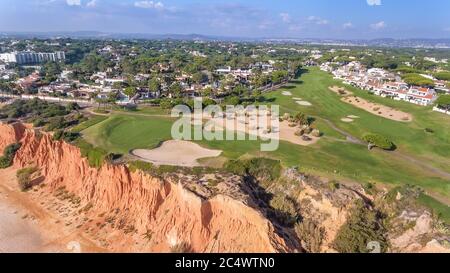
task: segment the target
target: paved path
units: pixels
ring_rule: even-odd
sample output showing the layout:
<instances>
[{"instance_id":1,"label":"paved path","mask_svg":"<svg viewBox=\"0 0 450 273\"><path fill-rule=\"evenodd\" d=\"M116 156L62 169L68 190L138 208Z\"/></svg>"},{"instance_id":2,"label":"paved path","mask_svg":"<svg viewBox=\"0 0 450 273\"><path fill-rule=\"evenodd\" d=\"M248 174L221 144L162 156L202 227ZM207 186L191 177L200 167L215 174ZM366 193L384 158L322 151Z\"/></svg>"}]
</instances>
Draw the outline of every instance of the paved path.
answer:
<instances>
[{"instance_id":1,"label":"paved path","mask_svg":"<svg viewBox=\"0 0 450 273\"><path fill-rule=\"evenodd\" d=\"M339 128L332 122L330 120L319 117L314 117L324 121L325 122L333 129L346 137L347 141L351 143L362 145L366 145L366 143L358 138L355 137L349 133Z\"/></svg>"}]
</instances>

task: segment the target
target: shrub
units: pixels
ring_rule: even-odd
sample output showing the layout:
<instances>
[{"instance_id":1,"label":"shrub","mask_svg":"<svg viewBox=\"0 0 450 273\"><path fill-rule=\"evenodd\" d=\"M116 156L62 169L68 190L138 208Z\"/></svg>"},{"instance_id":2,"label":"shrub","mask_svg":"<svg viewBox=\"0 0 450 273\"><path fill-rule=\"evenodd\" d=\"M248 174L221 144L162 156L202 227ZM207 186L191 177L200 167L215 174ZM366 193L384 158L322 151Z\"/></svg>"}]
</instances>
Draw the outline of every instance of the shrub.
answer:
<instances>
[{"instance_id":1,"label":"shrub","mask_svg":"<svg viewBox=\"0 0 450 273\"><path fill-rule=\"evenodd\" d=\"M79 137L79 134L77 133L72 132L68 132L61 130L57 130L53 135L53 139L57 141L62 140L66 141L67 142L71 142L75 140Z\"/></svg>"},{"instance_id":2,"label":"shrub","mask_svg":"<svg viewBox=\"0 0 450 273\"><path fill-rule=\"evenodd\" d=\"M295 122L296 122L300 125L310 125L308 117L303 113L300 112L298 113L294 116Z\"/></svg>"},{"instance_id":3,"label":"shrub","mask_svg":"<svg viewBox=\"0 0 450 273\"><path fill-rule=\"evenodd\" d=\"M109 154L105 156L105 161L109 163L113 163L116 160L121 158L122 156L121 154L109 153Z\"/></svg>"},{"instance_id":4,"label":"shrub","mask_svg":"<svg viewBox=\"0 0 450 273\"><path fill-rule=\"evenodd\" d=\"M37 118L37 119L33 121L33 126L36 127L41 127L45 125L46 124L45 120L41 119L42 118Z\"/></svg>"},{"instance_id":5,"label":"shrub","mask_svg":"<svg viewBox=\"0 0 450 273\"><path fill-rule=\"evenodd\" d=\"M443 95L439 96L435 103L437 103L435 104L441 108L448 109L450 109L450 95Z\"/></svg>"},{"instance_id":6,"label":"shrub","mask_svg":"<svg viewBox=\"0 0 450 273\"><path fill-rule=\"evenodd\" d=\"M321 137L321 133L318 129L314 129L312 132L312 136L317 137Z\"/></svg>"},{"instance_id":7,"label":"shrub","mask_svg":"<svg viewBox=\"0 0 450 273\"><path fill-rule=\"evenodd\" d=\"M296 130L294 134L297 136L303 136L305 134L305 130L303 129L300 129Z\"/></svg>"},{"instance_id":8,"label":"shrub","mask_svg":"<svg viewBox=\"0 0 450 273\"><path fill-rule=\"evenodd\" d=\"M434 87L434 83L433 80L429 79L424 77L419 74L415 73L406 73L408 74L404 74L402 77L405 82L406 83L410 85Z\"/></svg>"},{"instance_id":9,"label":"shrub","mask_svg":"<svg viewBox=\"0 0 450 273\"><path fill-rule=\"evenodd\" d=\"M62 130L58 130L54 132L53 136L53 140L57 141L61 140L64 132Z\"/></svg>"},{"instance_id":10,"label":"shrub","mask_svg":"<svg viewBox=\"0 0 450 273\"><path fill-rule=\"evenodd\" d=\"M10 118L20 118L29 116L34 117L46 118L60 116L64 116L68 114L68 112L66 108L57 104L44 101L38 99L28 100L29 101L21 100L17 100L1 109L1 112L6 115Z\"/></svg>"},{"instance_id":11,"label":"shrub","mask_svg":"<svg viewBox=\"0 0 450 273\"><path fill-rule=\"evenodd\" d=\"M17 172L16 176L18 181L19 187L21 191L25 191L29 190L32 186L32 183L31 178L34 173L36 173L37 169L36 167L32 167L30 168L25 168L18 171Z\"/></svg>"},{"instance_id":12,"label":"shrub","mask_svg":"<svg viewBox=\"0 0 450 273\"><path fill-rule=\"evenodd\" d=\"M79 149L80 147L80 151L83 157L87 158L90 166L93 167L100 168L102 165L107 152L97 147L95 147L81 138L78 138L74 143Z\"/></svg>"},{"instance_id":13,"label":"shrub","mask_svg":"<svg viewBox=\"0 0 450 273\"><path fill-rule=\"evenodd\" d=\"M274 215L277 220L282 224L286 226L291 226L297 221L298 215L296 205L294 201L286 195L282 194L276 194L270 201L269 205L273 208Z\"/></svg>"},{"instance_id":14,"label":"shrub","mask_svg":"<svg viewBox=\"0 0 450 273\"><path fill-rule=\"evenodd\" d=\"M131 172L135 172L138 170L140 170L146 172L151 172L155 170L155 168L153 164L148 162L138 161L134 161L129 163L129 168Z\"/></svg>"},{"instance_id":15,"label":"shrub","mask_svg":"<svg viewBox=\"0 0 450 273\"><path fill-rule=\"evenodd\" d=\"M434 77L439 80L450 81L450 71L443 71L441 72L436 73L435 72Z\"/></svg>"},{"instance_id":16,"label":"shrub","mask_svg":"<svg viewBox=\"0 0 450 273\"><path fill-rule=\"evenodd\" d=\"M228 161L225 165L225 169L230 172L242 176L247 175L252 176L262 181L275 181L280 177L281 173L281 165L279 161L271 159L265 158L253 158L246 160L232 160Z\"/></svg>"},{"instance_id":17,"label":"shrub","mask_svg":"<svg viewBox=\"0 0 450 273\"><path fill-rule=\"evenodd\" d=\"M45 129L47 131L53 131L58 129L62 129L66 127L66 123L64 118L62 117L54 117L50 119L49 119Z\"/></svg>"},{"instance_id":18,"label":"shrub","mask_svg":"<svg viewBox=\"0 0 450 273\"><path fill-rule=\"evenodd\" d=\"M339 182L335 181L330 181L328 184L330 190L334 191L340 189L340 185Z\"/></svg>"},{"instance_id":19,"label":"shrub","mask_svg":"<svg viewBox=\"0 0 450 273\"><path fill-rule=\"evenodd\" d=\"M20 143L15 143L17 144L12 144L8 146L4 149L4 153L2 157L0 157L0 169L4 169L9 167L12 165L16 152L20 149L21 145Z\"/></svg>"},{"instance_id":20,"label":"shrub","mask_svg":"<svg viewBox=\"0 0 450 273\"><path fill-rule=\"evenodd\" d=\"M393 150L396 148L395 144L385 137L377 134L366 134L363 138L363 140L382 149L387 150Z\"/></svg>"},{"instance_id":21,"label":"shrub","mask_svg":"<svg viewBox=\"0 0 450 273\"><path fill-rule=\"evenodd\" d=\"M295 225L295 231L298 237L301 241L303 246L308 252L315 253L319 253L320 249L323 239L325 231L323 227L318 226L312 221L305 219L303 221Z\"/></svg>"},{"instance_id":22,"label":"shrub","mask_svg":"<svg viewBox=\"0 0 450 273\"><path fill-rule=\"evenodd\" d=\"M387 249L387 240L385 237L385 229L382 223L381 218L376 211L373 211L366 207L363 201L359 200L352 211L348 220L339 230L333 243L335 249L341 253L365 253L369 252L368 245L369 242L379 242L381 249L384 253Z\"/></svg>"},{"instance_id":23,"label":"shrub","mask_svg":"<svg viewBox=\"0 0 450 273\"><path fill-rule=\"evenodd\" d=\"M77 103L73 102L69 103L66 107L68 111L72 111L79 110L80 108L80 107Z\"/></svg>"},{"instance_id":24,"label":"shrub","mask_svg":"<svg viewBox=\"0 0 450 273\"><path fill-rule=\"evenodd\" d=\"M193 252L192 248L191 247L188 243L184 242L180 243L179 243L171 247L170 250L171 253L188 253Z\"/></svg>"},{"instance_id":25,"label":"shrub","mask_svg":"<svg viewBox=\"0 0 450 273\"><path fill-rule=\"evenodd\" d=\"M67 142L72 142L76 140L79 136L79 134L78 133L70 132L64 132L63 135L63 139Z\"/></svg>"},{"instance_id":26,"label":"shrub","mask_svg":"<svg viewBox=\"0 0 450 273\"><path fill-rule=\"evenodd\" d=\"M10 167L12 164L11 160L3 156L1 157L0 158L0 169L4 169Z\"/></svg>"}]
</instances>

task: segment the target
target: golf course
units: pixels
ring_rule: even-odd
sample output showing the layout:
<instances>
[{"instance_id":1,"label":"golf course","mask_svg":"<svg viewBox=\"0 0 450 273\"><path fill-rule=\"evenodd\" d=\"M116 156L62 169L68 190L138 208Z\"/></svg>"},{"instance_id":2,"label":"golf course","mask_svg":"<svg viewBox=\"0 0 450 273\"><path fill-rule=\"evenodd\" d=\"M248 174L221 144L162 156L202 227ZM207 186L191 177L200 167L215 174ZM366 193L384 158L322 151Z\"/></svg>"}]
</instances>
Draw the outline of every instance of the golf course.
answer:
<instances>
[{"instance_id":1,"label":"golf course","mask_svg":"<svg viewBox=\"0 0 450 273\"><path fill-rule=\"evenodd\" d=\"M332 76L315 68L310 68L284 88L265 94L266 99L272 104L280 105L280 114L302 112L314 119L313 127L319 129L324 135L316 144L303 146L281 141L279 149L273 152L261 153L259 141L197 141L202 147L222 151L221 158L232 159L251 156L261 156L279 159L284 167L297 167L300 171L332 180L354 182L365 184L369 183L391 187L407 184L420 186L430 195L446 204L450 204L450 117L433 111L430 107L424 107L372 95L364 91L333 80ZM163 141L171 139L171 127L174 120L158 108L143 108L133 112L112 111L108 117L98 118L96 122L92 122L81 131L84 139L92 145L113 153L127 154L134 149L151 149L156 147ZM342 96L329 90L330 86L341 86L352 92L354 96L410 114L413 119L408 122L397 121L379 116L342 101ZM396 146L396 151L386 151L379 149L368 150L366 144L360 140L368 133L379 134L391 140ZM431 204L442 214L450 218L450 208L433 200L427 199L426 203Z\"/></svg>"}]
</instances>

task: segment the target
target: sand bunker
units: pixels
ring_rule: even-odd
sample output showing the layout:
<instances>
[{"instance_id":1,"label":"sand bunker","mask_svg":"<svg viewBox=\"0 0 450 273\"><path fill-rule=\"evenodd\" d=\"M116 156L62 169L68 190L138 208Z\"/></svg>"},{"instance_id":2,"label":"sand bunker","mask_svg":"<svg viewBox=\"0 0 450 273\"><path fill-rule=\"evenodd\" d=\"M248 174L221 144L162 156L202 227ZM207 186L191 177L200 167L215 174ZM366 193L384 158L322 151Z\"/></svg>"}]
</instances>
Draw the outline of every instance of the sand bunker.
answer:
<instances>
[{"instance_id":1,"label":"sand bunker","mask_svg":"<svg viewBox=\"0 0 450 273\"><path fill-rule=\"evenodd\" d=\"M354 121L353 119L349 118L342 118L341 121L348 123L350 123Z\"/></svg>"},{"instance_id":2,"label":"sand bunker","mask_svg":"<svg viewBox=\"0 0 450 273\"><path fill-rule=\"evenodd\" d=\"M348 115L347 118L354 119L358 119L361 117L353 115Z\"/></svg>"},{"instance_id":3,"label":"sand bunker","mask_svg":"<svg viewBox=\"0 0 450 273\"><path fill-rule=\"evenodd\" d=\"M396 121L405 122L409 122L413 119L411 114L401 111L379 104L373 103L359 97L353 96L348 97L342 98L342 102L343 101L378 116L392 120Z\"/></svg>"},{"instance_id":4,"label":"sand bunker","mask_svg":"<svg viewBox=\"0 0 450 273\"><path fill-rule=\"evenodd\" d=\"M302 106L312 106L312 104L310 102L306 101L296 101L296 103Z\"/></svg>"},{"instance_id":5,"label":"sand bunker","mask_svg":"<svg viewBox=\"0 0 450 273\"><path fill-rule=\"evenodd\" d=\"M134 150L130 153L144 161L152 163L156 165L165 165L190 167L202 166L197 160L199 159L211 157L218 157L223 152L219 150L212 150L204 148L197 144L187 141L171 140L165 142L158 148L152 150L140 149Z\"/></svg>"},{"instance_id":6,"label":"sand bunker","mask_svg":"<svg viewBox=\"0 0 450 273\"><path fill-rule=\"evenodd\" d=\"M338 95L345 96L352 95L353 93L342 87L335 86L331 86L330 88L329 86L329 90L330 90L338 94Z\"/></svg>"},{"instance_id":7,"label":"sand bunker","mask_svg":"<svg viewBox=\"0 0 450 273\"><path fill-rule=\"evenodd\" d=\"M284 91L283 90L282 95L287 96L292 96L292 93L288 91Z\"/></svg>"},{"instance_id":8,"label":"sand bunker","mask_svg":"<svg viewBox=\"0 0 450 273\"><path fill-rule=\"evenodd\" d=\"M296 131L300 130L298 126L292 127L289 126L289 122L287 121L280 122L278 128L274 126L272 127L270 132L264 131L262 132L253 126L249 125L251 118L249 118L245 121L235 119L234 122L225 122L225 118L214 118L209 121L204 127L205 130L218 132L226 130L231 131L235 131L249 135L258 136L263 137L265 140L270 139L277 139L287 141L296 144L304 146L310 145L315 143L321 138L310 135L305 135L311 139L307 141L302 139L302 137L295 135ZM264 116L268 113L260 115L260 116Z\"/></svg>"},{"instance_id":9,"label":"sand bunker","mask_svg":"<svg viewBox=\"0 0 450 273\"><path fill-rule=\"evenodd\" d=\"M297 97L295 97L292 99L300 101L304 99Z\"/></svg>"},{"instance_id":10,"label":"sand bunker","mask_svg":"<svg viewBox=\"0 0 450 273\"><path fill-rule=\"evenodd\" d=\"M296 131L300 129L297 127L290 127L288 121L282 121L284 122L280 122L280 127L279 136L280 140L284 140L292 143L304 146L311 145L315 143L320 139L319 137L315 137L309 134L305 135L311 139L310 141L306 141L302 139L302 137L295 135Z\"/></svg>"}]
</instances>

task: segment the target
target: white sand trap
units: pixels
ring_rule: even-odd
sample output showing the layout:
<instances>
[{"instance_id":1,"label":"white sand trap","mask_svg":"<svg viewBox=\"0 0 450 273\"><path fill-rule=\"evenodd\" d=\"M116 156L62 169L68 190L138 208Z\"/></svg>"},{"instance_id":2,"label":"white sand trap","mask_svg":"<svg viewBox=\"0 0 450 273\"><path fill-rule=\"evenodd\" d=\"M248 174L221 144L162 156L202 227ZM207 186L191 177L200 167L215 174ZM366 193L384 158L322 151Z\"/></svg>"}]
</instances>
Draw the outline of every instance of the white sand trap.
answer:
<instances>
[{"instance_id":1,"label":"white sand trap","mask_svg":"<svg viewBox=\"0 0 450 273\"><path fill-rule=\"evenodd\" d=\"M255 126L251 124L242 123L241 121L236 119L234 122L227 122L222 118L213 118L205 125L205 129L211 131L213 127L217 131L225 130L243 133L255 136L262 137L266 139L277 139L287 141L296 144L305 146L314 144L321 138L310 135L307 135L312 139L309 141L305 141L300 137L295 135L296 131L299 129L298 126L294 127L290 127L288 121L279 122L279 126L272 126L270 120L268 121L271 131L262 130L262 133ZM250 120L249 116L246 120Z\"/></svg>"},{"instance_id":2,"label":"white sand trap","mask_svg":"<svg viewBox=\"0 0 450 273\"><path fill-rule=\"evenodd\" d=\"M354 119L358 119L361 117L353 115L348 115L347 118Z\"/></svg>"},{"instance_id":3,"label":"white sand trap","mask_svg":"<svg viewBox=\"0 0 450 273\"><path fill-rule=\"evenodd\" d=\"M353 119L349 118L342 118L341 121L348 123L350 123L354 121Z\"/></svg>"},{"instance_id":4,"label":"white sand trap","mask_svg":"<svg viewBox=\"0 0 450 273\"><path fill-rule=\"evenodd\" d=\"M280 122L279 138L280 140L284 140L290 142L294 144L305 146L311 145L317 143L320 139L319 137L315 137L309 134L310 135L306 135L311 138L311 141L307 141L303 140L300 136L296 136L295 133L299 128L297 127L290 127L288 121L287 121Z\"/></svg>"},{"instance_id":5,"label":"white sand trap","mask_svg":"<svg viewBox=\"0 0 450 273\"><path fill-rule=\"evenodd\" d=\"M312 104L310 102L306 101L296 101L296 103L302 106L312 106Z\"/></svg>"},{"instance_id":6,"label":"white sand trap","mask_svg":"<svg viewBox=\"0 0 450 273\"><path fill-rule=\"evenodd\" d=\"M282 95L287 96L292 96L292 93L288 91L284 91L283 90Z\"/></svg>"},{"instance_id":7,"label":"white sand trap","mask_svg":"<svg viewBox=\"0 0 450 273\"><path fill-rule=\"evenodd\" d=\"M152 150L138 149L131 152L131 154L140 158L141 160L152 163L156 165L165 165L190 167L202 166L197 160L202 158L217 157L223 152L219 150L212 150L204 148L197 144L188 141L174 140L169 141L165 141L160 147Z\"/></svg>"},{"instance_id":8,"label":"white sand trap","mask_svg":"<svg viewBox=\"0 0 450 273\"><path fill-rule=\"evenodd\" d=\"M356 107L364 110L378 116L392 120L396 121L405 122L410 122L414 119L411 114L398 110L392 108L387 106L371 102L359 97L353 96L343 97L341 101L351 104Z\"/></svg>"},{"instance_id":9,"label":"white sand trap","mask_svg":"<svg viewBox=\"0 0 450 273\"><path fill-rule=\"evenodd\" d=\"M299 101L303 100L303 99L298 97L294 97L293 99Z\"/></svg>"}]
</instances>

